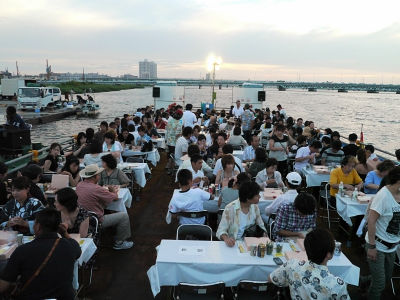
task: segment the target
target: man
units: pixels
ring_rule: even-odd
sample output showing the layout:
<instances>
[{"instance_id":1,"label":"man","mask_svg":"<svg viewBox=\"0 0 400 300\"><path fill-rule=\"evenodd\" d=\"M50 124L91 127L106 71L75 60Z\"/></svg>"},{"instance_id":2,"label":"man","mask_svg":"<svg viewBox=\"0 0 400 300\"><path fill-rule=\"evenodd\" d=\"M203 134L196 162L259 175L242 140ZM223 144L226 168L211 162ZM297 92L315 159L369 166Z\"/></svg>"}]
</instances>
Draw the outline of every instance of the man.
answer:
<instances>
[{"instance_id":1,"label":"man","mask_svg":"<svg viewBox=\"0 0 400 300\"><path fill-rule=\"evenodd\" d=\"M293 203L284 204L278 208L277 215L275 221L275 226L273 230L273 237L278 241L282 241L286 237L291 237L304 238L307 230L316 228L316 200L310 193L300 193L295 199Z\"/></svg>"},{"instance_id":2,"label":"man","mask_svg":"<svg viewBox=\"0 0 400 300\"><path fill-rule=\"evenodd\" d=\"M192 134L193 131L191 127L184 127L183 131L182 132L182 136L177 139L175 147L175 161L176 165L180 166L182 163L181 157L187 154L188 147L190 142L190 138Z\"/></svg>"},{"instance_id":3,"label":"man","mask_svg":"<svg viewBox=\"0 0 400 300\"><path fill-rule=\"evenodd\" d=\"M303 120L302 118L298 118L295 125L294 126L295 129L299 128L304 129Z\"/></svg>"},{"instance_id":4,"label":"man","mask_svg":"<svg viewBox=\"0 0 400 300\"><path fill-rule=\"evenodd\" d=\"M241 116L242 122L242 127L244 139L245 139L248 144L251 133L251 129L252 130L255 118L254 114L251 110L250 112L250 106L247 102L245 105L245 109Z\"/></svg>"},{"instance_id":5,"label":"man","mask_svg":"<svg viewBox=\"0 0 400 300\"><path fill-rule=\"evenodd\" d=\"M255 135L254 134L251 138L251 145L247 146L244 151L243 156L243 163L252 162L255 160L255 151L259 146L260 139L259 136Z\"/></svg>"},{"instance_id":6,"label":"man","mask_svg":"<svg viewBox=\"0 0 400 300\"><path fill-rule=\"evenodd\" d=\"M137 132L138 130L138 136L135 143L137 147L138 146L142 146L147 142L151 141L151 139L146 133L146 131L144 127L143 126L139 126Z\"/></svg>"},{"instance_id":7,"label":"man","mask_svg":"<svg viewBox=\"0 0 400 300\"><path fill-rule=\"evenodd\" d=\"M95 213L102 224L102 228L112 227L116 227L115 243L114 244L113 249L117 250L128 249L133 246L133 241L126 241L131 235L130 223L128 214L125 212L120 212L104 215L104 209L112 202L118 200L118 193L114 186L108 186L108 190L96 184L100 181L100 174L103 170L103 168L99 168L96 164L92 164L85 167L80 173L81 178L83 178L83 182L78 183L76 190L78 197L78 202L79 206Z\"/></svg>"},{"instance_id":8,"label":"man","mask_svg":"<svg viewBox=\"0 0 400 300\"><path fill-rule=\"evenodd\" d=\"M31 180L30 190L29 192L32 197L38 199L45 207L48 203L48 202L43 192L37 184L39 183L43 170L39 165L33 164L31 164L27 166L21 171L22 176L25 176Z\"/></svg>"},{"instance_id":9,"label":"man","mask_svg":"<svg viewBox=\"0 0 400 300\"><path fill-rule=\"evenodd\" d=\"M174 213L185 211L192 212L197 212L203 210L203 204L205 201L212 200L213 196L199 188L192 189L193 182L191 170L183 169L178 172L178 179L180 190L175 192L174 193L171 200L169 204L169 212ZM197 218L193 218L179 217L179 224L205 224L205 217Z\"/></svg>"},{"instance_id":10,"label":"man","mask_svg":"<svg viewBox=\"0 0 400 300\"><path fill-rule=\"evenodd\" d=\"M2 162L0 162L0 205L4 205L8 200L9 194L7 191L6 181L8 170L8 169L7 165Z\"/></svg>"},{"instance_id":11,"label":"man","mask_svg":"<svg viewBox=\"0 0 400 300\"><path fill-rule=\"evenodd\" d=\"M336 140L331 143L331 147L326 150L322 155L321 165L326 165L330 165L328 164L336 165L340 164L344 157L344 153L341 149L342 144L340 141Z\"/></svg>"},{"instance_id":12,"label":"man","mask_svg":"<svg viewBox=\"0 0 400 300\"><path fill-rule=\"evenodd\" d=\"M200 182L203 181L203 184L208 185L208 179L204 174L202 171L203 158L198 154L194 154L190 159L191 163L191 167L187 170L191 171L192 175L193 186L199 187L202 188L202 186L200 186Z\"/></svg>"},{"instance_id":13,"label":"man","mask_svg":"<svg viewBox=\"0 0 400 300\"><path fill-rule=\"evenodd\" d=\"M335 247L335 242L331 233L325 229L315 229L306 235L304 243L308 261L290 260L270 274L267 280L280 287L285 287L289 286L291 297L293 299L350 299L347 291L347 287L342 279L331 274L328 269L327 265L328 261L332 259Z\"/></svg>"},{"instance_id":14,"label":"man","mask_svg":"<svg viewBox=\"0 0 400 300\"><path fill-rule=\"evenodd\" d=\"M134 135L130 133L128 128L123 128L121 133L119 136L119 140L123 147L124 147L128 145L134 145L135 141Z\"/></svg>"},{"instance_id":15,"label":"man","mask_svg":"<svg viewBox=\"0 0 400 300\"><path fill-rule=\"evenodd\" d=\"M225 145L227 140L227 136L225 132L219 132L216 139L216 143L213 144L209 149L209 151L214 159L217 160L223 156L223 152L222 149L224 145Z\"/></svg>"},{"instance_id":16,"label":"man","mask_svg":"<svg viewBox=\"0 0 400 300\"><path fill-rule=\"evenodd\" d=\"M194 126L197 122L197 118L195 114L191 111L193 107L193 105L191 104L186 104L186 109L184 113L183 114L183 126L185 127L189 127L193 128Z\"/></svg>"},{"instance_id":17,"label":"man","mask_svg":"<svg viewBox=\"0 0 400 300\"><path fill-rule=\"evenodd\" d=\"M400 149L397 149L395 152L396 158L397 160L398 161L394 163L398 166L400 165Z\"/></svg>"},{"instance_id":18,"label":"man","mask_svg":"<svg viewBox=\"0 0 400 300\"><path fill-rule=\"evenodd\" d=\"M286 117L286 113L285 111L281 105L282 104L278 104L277 107L279 114L283 120L286 120L287 116Z\"/></svg>"},{"instance_id":19,"label":"man","mask_svg":"<svg viewBox=\"0 0 400 300\"><path fill-rule=\"evenodd\" d=\"M308 146L302 147L298 149L296 154L294 168L296 172L302 173L302 169L309 163L311 164L315 164L316 160L316 159L319 155L320 150L322 147L321 141L315 140L310 144L312 145Z\"/></svg>"},{"instance_id":20,"label":"man","mask_svg":"<svg viewBox=\"0 0 400 300\"><path fill-rule=\"evenodd\" d=\"M119 117L115 117L114 122L116 125L116 131L118 135L121 134L121 128L122 130L121 125L121 121Z\"/></svg>"},{"instance_id":21,"label":"man","mask_svg":"<svg viewBox=\"0 0 400 300\"><path fill-rule=\"evenodd\" d=\"M357 138L358 138L357 134L353 133L351 133L348 138L349 140L349 144L343 147L343 151L345 156L350 155L357 157L357 152L359 148L356 144Z\"/></svg>"},{"instance_id":22,"label":"man","mask_svg":"<svg viewBox=\"0 0 400 300\"><path fill-rule=\"evenodd\" d=\"M235 166L234 170L236 170L240 172L243 172L242 162L238 157L234 156L233 155L233 146L230 144L225 144L222 148L223 155L230 154L234 157L235 162ZM222 170L222 161L221 163L222 158L219 158L216 162L213 172L214 175L216 176L219 170Z\"/></svg>"},{"instance_id":23,"label":"man","mask_svg":"<svg viewBox=\"0 0 400 300\"><path fill-rule=\"evenodd\" d=\"M371 144L369 144L365 146L365 149L367 157L368 160L376 162L380 160L379 159L375 153L374 154L375 149L373 145Z\"/></svg>"},{"instance_id":24,"label":"man","mask_svg":"<svg viewBox=\"0 0 400 300\"><path fill-rule=\"evenodd\" d=\"M105 134L108 130L108 123L106 121L102 121L100 124L99 131L94 134L94 140L98 140L101 143L105 142L104 141L104 136Z\"/></svg>"},{"instance_id":25,"label":"man","mask_svg":"<svg viewBox=\"0 0 400 300\"><path fill-rule=\"evenodd\" d=\"M21 293L15 299L75 299L75 293L72 286L74 266L75 262L81 255L81 249L78 243L70 237L65 228L61 225L61 216L59 212L52 208L47 208L37 213L34 225L35 239L30 242L20 246L13 252L2 274L0 282L0 294L9 288L11 283L15 283L20 275L21 287L26 286ZM34 274L44 262L48 254L50 257L38 274L35 277ZM58 238L57 231L61 234L62 238ZM30 279L34 279L31 283L27 283Z\"/></svg>"},{"instance_id":26,"label":"man","mask_svg":"<svg viewBox=\"0 0 400 300\"><path fill-rule=\"evenodd\" d=\"M243 107L241 107L241 103L240 100L238 100L236 101L236 105L232 110L232 114L233 114L235 118L240 118L241 116L244 112Z\"/></svg>"},{"instance_id":27,"label":"man","mask_svg":"<svg viewBox=\"0 0 400 300\"><path fill-rule=\"evenodd\" d=\"M192 144L188 146L188 150L187 153L189 157L189 159L183 161L181 165L179 167L178 172L182 169L191 169L191 158L196 155L200 155L200 149L198 145L196 144ZM210 176L210 178L212 177L212 173L213 171L209 165L203 160L201 170L206 176ZM176 183L177 181L177 176L176 178Z\"/></svg>"}]
</instances>

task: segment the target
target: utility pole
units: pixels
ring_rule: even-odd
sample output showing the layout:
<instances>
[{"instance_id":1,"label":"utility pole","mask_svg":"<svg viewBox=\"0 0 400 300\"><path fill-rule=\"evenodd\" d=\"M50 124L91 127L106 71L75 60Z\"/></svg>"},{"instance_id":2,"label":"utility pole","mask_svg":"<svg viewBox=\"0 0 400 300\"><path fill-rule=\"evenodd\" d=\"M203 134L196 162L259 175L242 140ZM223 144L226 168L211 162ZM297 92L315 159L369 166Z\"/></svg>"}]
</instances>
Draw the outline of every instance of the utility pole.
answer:
<instances>
[{"instance_id":1,"label":"utility pole","mask_svg":"<svg viewBox=\"0 0 400 300\"><path fill-rule=\"evenodd\" d=\"M18 63L16 60L16 65L17 77L19 77L20 76L19 71Z\"/></svg>"}]
</instances>

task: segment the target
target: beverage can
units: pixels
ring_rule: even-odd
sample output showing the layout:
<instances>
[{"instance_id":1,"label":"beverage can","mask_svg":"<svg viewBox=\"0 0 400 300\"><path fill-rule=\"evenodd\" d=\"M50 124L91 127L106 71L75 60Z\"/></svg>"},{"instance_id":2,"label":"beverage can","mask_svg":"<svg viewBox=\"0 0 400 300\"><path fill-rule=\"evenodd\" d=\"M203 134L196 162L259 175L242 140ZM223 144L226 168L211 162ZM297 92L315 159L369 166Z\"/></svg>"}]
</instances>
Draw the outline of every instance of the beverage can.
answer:
<instances>
[{"instance_id":1,"label":"beverage can","mask_svg":"<svg viewBox=\"0 0 400 300\"><path fill-rule=\"evenodd\" d=\"M257 245L251 245L250 248L250 255L252 256L256 256L257 254Z\"/></svg>"},{"instance_id":2,"label":"beverage can","mask_svg":"<svg viewBox=\"0 0 400 300\"><path fill-rule=\"evenodd\" d=\"M340 256L341 254L341 242L335 241L335 245L334 254L336 256Z\"/></svg>"},{"instance_id":3,"label":"beverage can","mask_svg":"<svg viewBox=\"0 0 400 300\"><path fill-rule=\"evenodd\" d=\"M257 256L261 258L264 258L266 250L266 248L265 244L260 243L257 248Z\"/></svg>"}]
</instances>

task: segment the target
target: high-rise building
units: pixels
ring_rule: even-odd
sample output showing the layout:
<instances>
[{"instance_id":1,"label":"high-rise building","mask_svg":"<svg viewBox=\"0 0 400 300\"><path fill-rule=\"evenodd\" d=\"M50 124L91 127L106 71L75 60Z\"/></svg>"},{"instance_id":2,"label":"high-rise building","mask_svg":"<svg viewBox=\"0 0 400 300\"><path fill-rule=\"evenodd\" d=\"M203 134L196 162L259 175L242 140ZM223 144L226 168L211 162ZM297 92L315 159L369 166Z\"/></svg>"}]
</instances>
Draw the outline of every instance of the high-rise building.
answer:
<instances>
[{"instance_id":1,"label":"high-rise building","mask_svg":"<svg viewBox=\"0 0 400 300\"><path fill-rule=\"evenodd\" d=\"M139 78L144 79L156 79L157 77L157 65L155 62L151 61L151 62L146 59L143 61L139 62Z\"/></svg>"}]
</instances>

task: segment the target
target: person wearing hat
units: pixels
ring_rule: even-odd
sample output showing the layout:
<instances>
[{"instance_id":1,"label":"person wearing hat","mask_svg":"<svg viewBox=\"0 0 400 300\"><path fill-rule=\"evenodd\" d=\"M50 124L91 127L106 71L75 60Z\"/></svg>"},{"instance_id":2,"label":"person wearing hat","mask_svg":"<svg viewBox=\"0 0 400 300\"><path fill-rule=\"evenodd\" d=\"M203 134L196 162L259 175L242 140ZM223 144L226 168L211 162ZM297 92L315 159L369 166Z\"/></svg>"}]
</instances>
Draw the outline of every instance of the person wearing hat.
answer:
<instances>
[{"instance_id":1,"label":"person wearing hat","mask_svg":"<svg viewBox=\"0 0 400 300\"><path fill-rule=\"evenodd\" d=\"M285 204L292 203L293 203L298 194L297 189L300 187L302 180L301 176L296 172L290 172L286 177L288 191L285 193L276 198L269 206L265 207L265 214L262 214L262 218L266 223L270 215L275 214L280 206Z\"/></svg>"},{"instance_id":2,"label":"person wearing hat","mask_svg":"<svg viewBox=\"0 0 400 300\"><path fill-rule=\"evenodd\" d=\"M102 228L112 227L116 226L116 234L113 249L117 250L128 249L133 246L133 241L126 241L131 235L129 215L125 212L120 212L104 215L104 209L113 201L118 200L118 194L114 186L110 186L106 189L97 184L100 179L100 174L103 170L103 168L99 168L97 164L92 164L85 167L80 173L81 178L83 178L83 182L81 182L77 185L76 192L78 196L78 202L79 206L89 211L96 213L97 216L102 224Z\"/></svg>"}]
</instances>

